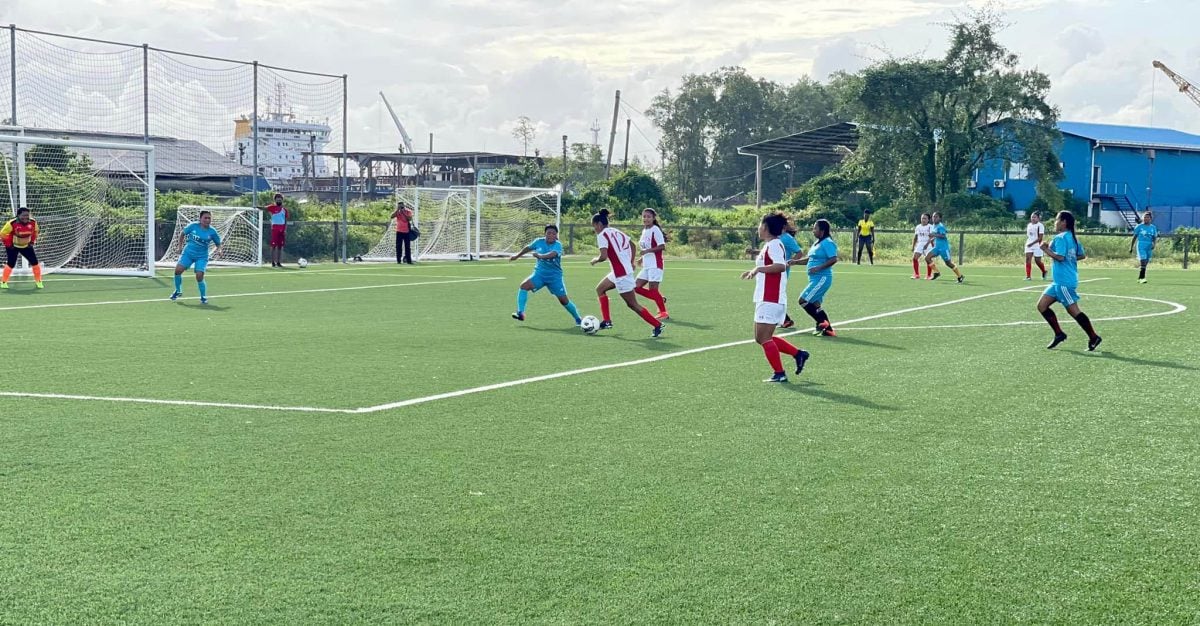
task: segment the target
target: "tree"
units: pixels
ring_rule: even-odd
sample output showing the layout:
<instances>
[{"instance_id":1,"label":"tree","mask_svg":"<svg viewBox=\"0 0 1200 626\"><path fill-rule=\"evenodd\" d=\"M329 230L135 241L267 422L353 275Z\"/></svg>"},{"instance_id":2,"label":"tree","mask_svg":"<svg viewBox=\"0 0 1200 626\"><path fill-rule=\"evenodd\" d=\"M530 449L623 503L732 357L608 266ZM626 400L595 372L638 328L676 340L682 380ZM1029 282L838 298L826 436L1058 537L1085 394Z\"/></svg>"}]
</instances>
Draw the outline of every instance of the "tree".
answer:
<instances>
[{"instance_id":1,"label":"tree","mask_svg":"<svg viewBox=\"0 0 1200 626\"><path fill-rule=\"evenodd\" d=\"M1019 58L995 40L1003 25L997 14L985 8L950 26L950 46L942 59L893 58L879 62L857 75L840 77L839 90L860 123L860 149L874 166L874 178L888 188L935 203L942 196L962 191L973 170L988 158L1002 158L1027 164L1035 177L1050 184L1062 174L1055 155L1057 110L1046 102L1051 81L1038 70L1019 70ZM1013 120L1012 124L997 124L1005 120Z\"/></svg>"},{"instance_id":2,"label":"tree","mask_svg":"<svg viewBox=\"0 0 1200 626\"><path fill-rule=\"evenodd\" d=\"M537 131L536 127L528 116L520 116L512 131L512 136L516 139L522 141L523 147L523 156L528 156L528 149L529 143L535 140L537 135Z\"/></svg>"}]
</instances>

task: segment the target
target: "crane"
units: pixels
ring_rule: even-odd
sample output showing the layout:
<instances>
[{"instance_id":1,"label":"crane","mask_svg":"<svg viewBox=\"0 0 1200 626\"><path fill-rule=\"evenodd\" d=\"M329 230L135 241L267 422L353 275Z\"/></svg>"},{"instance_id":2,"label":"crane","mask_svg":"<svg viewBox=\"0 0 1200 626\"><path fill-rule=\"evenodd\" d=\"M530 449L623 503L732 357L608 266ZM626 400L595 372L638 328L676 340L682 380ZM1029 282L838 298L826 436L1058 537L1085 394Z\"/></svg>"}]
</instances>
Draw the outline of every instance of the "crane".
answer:
<instances>
[{"instance_id":1,"label":"crane","mask_svg":"<svg viewBox=\"0 0 1200 626\"><path fill-rule=\"evenodd\" d=\"M1200 88L1198 88L1185 78L1175 72L1159 61L1155 60L1152 65L1167 75L1178 86L1178 90L1186 95L1198 106L1200 106Z\"/></svg>"},{"instance_id":2,"label":"crane","mask_svg":"<svg viewBox=\"0 0 1200 626\"><path fill-rule=\"evenodd\" d=\"M406 131L403 125L382 91L379 93L401 136L403 143L400 151L412 154L414 151L412 140Z\"/></svg>"}]
</instances>

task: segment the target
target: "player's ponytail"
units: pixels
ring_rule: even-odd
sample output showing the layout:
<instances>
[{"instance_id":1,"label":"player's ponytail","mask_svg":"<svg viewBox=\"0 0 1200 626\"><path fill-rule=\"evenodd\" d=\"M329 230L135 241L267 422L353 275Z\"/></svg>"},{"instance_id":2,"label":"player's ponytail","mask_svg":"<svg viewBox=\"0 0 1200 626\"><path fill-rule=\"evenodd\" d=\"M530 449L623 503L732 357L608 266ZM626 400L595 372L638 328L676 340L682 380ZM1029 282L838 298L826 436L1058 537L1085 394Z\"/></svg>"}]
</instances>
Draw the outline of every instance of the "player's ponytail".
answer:
<instances>
[{"instance_id":1,"label":"player's ponytail","mask_svg":"<svg viewBox=\"0 0 1200 626\"><path fill-rule=\"evenodd\" d=\"M769 233L774 237L778 237L783 233L787 226L788 222L788 218L783 212L774 212L764 216L761 221L766 227Z\"/></svg>"},{"instance_id":2,"label":"player's ponytail","mask_svg":"<svg viewBox=\"0 0 1200 626\"><path fill-rule=\"evenodd\" d=\"M608 226L609 222L608 217L610 213L608 209L602 208L599 212L593 215L591 220L592 224L600 224L604 226Z\"/></svg>"},{"instance_id":3,"label":"player's ponytail","mask_svg":"<svg viewBox=\"0 0 1200 626\"><path fill-rule=\"evenodd\" d=\"M1081 251L1081 247L1075 229L1075 217L1073 213L1064 209L1057 214L1057 219L1063 221L1067 231L1071 233L1076 250L1077 256Z\"/></svg>"},{"instance_id":4,"label":"player's ponytail","mask_svg":"<svg viewBox=\"0 0 1200 626\"><path fill-rule=\"evenodd\" d=\"M823 218L816 221L816 225L819 232L819 241L831 237L831 223L826 219Z\"/></svg>"}]
</instances>

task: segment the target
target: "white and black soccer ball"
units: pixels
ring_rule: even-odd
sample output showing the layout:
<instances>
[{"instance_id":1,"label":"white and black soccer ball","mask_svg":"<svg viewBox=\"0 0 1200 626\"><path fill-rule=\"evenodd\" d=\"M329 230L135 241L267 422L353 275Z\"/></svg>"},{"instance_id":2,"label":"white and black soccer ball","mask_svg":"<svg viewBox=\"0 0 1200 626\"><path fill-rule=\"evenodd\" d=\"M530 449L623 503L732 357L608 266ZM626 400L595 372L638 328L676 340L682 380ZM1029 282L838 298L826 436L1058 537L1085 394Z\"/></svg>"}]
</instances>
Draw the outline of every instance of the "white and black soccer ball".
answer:
<instances>
[{"instance_id":1,"label":"white and black soccer ball","mask_svg":"<svg viewBox=\"0 0 1200 626\"><path fill-rule=\"evenodd\" d=\"M308 265L308 260L304 258L300 258L297 260L297 264L299 268L306 268Z\"/></svg>"},{"instance_id":2,"label":"white and black soccer ball","mask_svg":"<svg viewBox=\"0 0 1200 626\"><path fill-rule=\"evenodd\" d=\"M593 335L599 330L600 322L595 316L588 315L582 318L580 325L581 330L586 334Z\"/></svg>"}]
</instances>

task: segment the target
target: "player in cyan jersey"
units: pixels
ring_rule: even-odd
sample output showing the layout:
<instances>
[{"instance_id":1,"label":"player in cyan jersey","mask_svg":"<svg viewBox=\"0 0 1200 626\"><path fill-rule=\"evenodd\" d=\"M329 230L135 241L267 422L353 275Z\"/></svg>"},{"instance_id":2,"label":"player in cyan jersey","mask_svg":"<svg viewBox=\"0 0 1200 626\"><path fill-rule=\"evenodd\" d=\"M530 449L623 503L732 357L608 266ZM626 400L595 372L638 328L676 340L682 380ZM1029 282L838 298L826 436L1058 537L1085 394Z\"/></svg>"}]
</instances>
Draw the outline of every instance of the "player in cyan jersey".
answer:
<instances>
[{"instance_id":1,"label":"player in cyan jersey","mask_svg":"<svg viewBox=\"0 0 1200 626\"><path fill-rule=\"evenodd\" d=\"M1147 266L1151 260L1158 236L1158 229L1153 223L1153 216L1151 211L1147 210L1142 216L1142 222L1135 227L1130 247L1131 252L1136 244L1140 267L1140 271L1138 279L1140 283L1146 283L1146 272Z\"/></svg>"},{"instance_id":2,"label":"player in cyan jersey","mask_svg":"<svg viewBox=\"0 0 1200 626\"><path fill-rule=\"evenodd\" d=\"M931 227L929 223L929 214L923 213L920 217L920 223L914 230L912 263L913 267L913 274L912 279L916 280L920 280L919 262L922 257L928 252L930 247ZM927 267L927 278L932 275L932 267Z\"/></svg>"},{"instance_id":3,"label":"player in cyan jersey","mask_svg":"<svg viewBox=\"0 0 1200 626\"><path fill-rule=\"evenodd\" d=\"M561 262L564 248L558 238L558 229L556 225L550 224L544 227L544 237L536 239L518 253L510 257L509 261L514 261L531 252L537 262L533 273L521 283L517 298L517 310L511 317L524 322L524 312L529 294L546 287L552 295L556 296L561 304L573 318L576 325L580 324L581 319L575 305L568 297L564 282Z\"/></svg>"},{"instance_id":4,"label":"player in cyan jersey","mask_svg":"<svg viewBox=\"0 0 1200 626\"><path fill-rule=\"evenodd\" d=\"M839 261L837 247L831 236L831 226L827 219L819 219L813 224L812 233L817 239L804 257L788 261L788 265L806 265L809 283L798 299L798 304L817 322L813 334L836 337L836 333L830 324L829 317L822 307L823 300L832 284L833 276L831 268Z\"/></svg>"},{"instance_id":5,"label":"player in cyan jersey","mask_svg":"<svg viewBox=\"0 0 1200 626\"><path fill-rule=\"evenodd\" d=\"M951 259L951 248L945 224L941 220L940 212L933 212L932 217L933 223L931 229L932 247L925 257L927 266L933 270L930 280L935 280L941 275L936 269L936 263L934 259L940 257L943 261L957 276L957 282L961 284L965 278Z\"/></svg>"},{"instance_id":6,"label":"player in cyan jersey","mask_svg":"<svg viewBox=\"0 0 1200 626\"><path fill-rule=\"evenodd\" d=\"M779 238L787 226L787 217L779 212L764 216L760 223L758 235L765 242L757 257L755 269L742 273L743 279L756 281L754 296L755 308L754 323L754 335L773 371L772 377L763 382L783 383L788 381L782 364L781 353L788 354L795 359L797 375L801 373L810 355L782 338L773 336L776 326L782 323L786 317L787 255Z\"/></svg>"},{"instance_id":7,"label":"player in cyan jersey","mask_svg":"<svg viewBox=\"0 0 1200 626\"><path fill-rule=\"evenodd\" d=\"M664 272L663 253L666 246L666 238L657 221L657 212L651 208L645 208L642 213L644 227L638 244L642 254L637 261L643 268L637 276L635 283L635 293L654 301L658 308L657 319L670 319L665 304L666 298L661 294L660 287Z\"/></svg>"},{"instance_id":8,"label":"player in cyan jersey","mask_svg":"<svg viewBox=\"0 0 1200 626\"><path fill-rule=\"evenodd\" d=\"M1094 351L1100 344L1102 339L1095 331L1088 316L1080 310L1077 290L1078 282L1077 261L1086 258L1085 250L1078 241L1074 232L1075 218L1071 211L1060 211L1054 227L1059 234L1050 242L1042 242L1043 250L1053 261L1053 281L1038 301L1037 308L1055 333L1054 339L1046 348L1053 349L1067 339L1067 335L1062 331L1054 311L1049 307L1056 301L1060 303L1088 335L1088 351Z\"/></svg>"},{"instance_id":9,"label":"player in cyan jersey","mask_svg":"<svg viewBox=\"0 0 1200 626\"><path fill-rule=\"evenodd\" d=\"M657 338L662 334L663 323L637 302L635 291L635 280L633 276L633 244L629 236L617 229L608 226L608 209L602 209L599 213L593 215L592 224L597 237L598 257L590 261L591 265L608 261L612 269L608 275L598 283L596 290L603 318L599 329L612 328L607 292L615 288L630 309L636 313L654 328L652 336Z\"/></svg>"},{"instance_id":10,"label":"player in cyan jersey","mask_svg":"<svg viewBox=\"0 0 1200 626\"><path fill-rule=\"evenodd\" d=\"M170 297L173 301L182 296L182 275L186 269L193 266L202 304L207 304L207 288L205 280L205 273L210 254L209 249L210 244L217 246L212 251L213 257L220 253L221 238L218 232L211 227L211 212L201 211L198 223L190 223L183 231L180 237L180 244L186 244L174 271L174 291Z\"/></svg>"}]
</instances>

